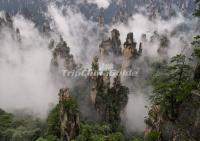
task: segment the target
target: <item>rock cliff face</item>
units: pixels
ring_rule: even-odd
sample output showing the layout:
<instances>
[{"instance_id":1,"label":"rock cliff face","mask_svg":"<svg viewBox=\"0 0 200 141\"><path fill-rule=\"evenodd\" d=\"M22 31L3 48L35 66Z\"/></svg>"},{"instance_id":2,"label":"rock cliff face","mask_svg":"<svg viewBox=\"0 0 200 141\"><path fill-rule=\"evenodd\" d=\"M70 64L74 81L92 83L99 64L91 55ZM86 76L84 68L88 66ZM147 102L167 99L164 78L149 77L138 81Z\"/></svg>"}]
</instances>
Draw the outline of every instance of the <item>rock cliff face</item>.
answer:
<instances>
[{"instance_id":1,"label":"rock cliff face","mask_svg":"<svg viewBox=\"0 0 200 141\"><path fill-rule=\"evenodd\" d=\"M5 13L4 17L0 17L0 28L3 26L7 26L11 28L13 27L13 22L11 16L7 13Z\"/></svg>"},{"instance_id":2,"label":"rock cliff face","mask_svg":"<svg viewBox=\"0 0 200 141\"><path fill-rule=\"evenodd\" d=\"M70 141L70 140L75 138L79 133L80 126L79 115L78 107L76 103L72 98L70 95L70 90L68 89L61 89L59 94L59 98L60 114L60 121L61 125L60 129L61 137L62 140Z\"/></svg>"},{"instance_id":3,"label":"rock cliff face","mask_svg":"<svg viewBox=\"0 0 200 141\"><path fill-rule=\"evenodd\" d=\"M105 21L104 16L104 11L105 10L101 9L98 17L98 36L99 40L101 40L105 38L106 29L105 26L104 19Z\"/></svg>"},{"instance_id":4,"label":"rock cliff face","mask_svg":"<svg viewBox=\"0 0 200 141\"><path fill-rule=\"evenodd\" d=\"M98 67L99 69L98 59L99 58L95 57L92 64L92 71L94 75L89 77L90 81L90 94L91 100L94 105L95 108L102 120L110 123L113 125L114 125L120 121L120 113L125 107L128 101L128 88L122 85L121 83L121 79L120 75L116 76L112 85L111 87L111 78L108 71L104 71L103 74L98 74L99 72Z\"/></svg>"},{"instance_id":5,"label":"rock cliff face","mask_svg":"<svg viewBox=\"0 0 200 141\"><path fill-rule=\"evenodd\" d=\"M153 106L150 111L148 119L146 119L147 128L146 130L146 134L150 133L152 131L156 131L160 133L159 141L199 141L200 137L200 96L199 91L194 91L192 95L180 105L181 106L177 109L179 114L179 115L175 121L172 121L167 118L168 117L159 111L161 111L159 107L160 106Z\"/></svg>"},{"instance_id":6,"label":"rock cliff face","mask_svg":"<svg viewBox=\"0 0 200 141\"><path fill-rule=\"evenodd\" d=\"M112 42L110 38L107 40L102 41L99 47L100 51L100 55L102 59L103 57L104 61L106 57L107 58L111 52L112 44Z\"/></svg>"},{"instance_id":7,"label":"rock cliff face","mask_svg":"<svg viewBox=\"0 0 200 141\"><path fill-rule=\"evenodd\" d=\"M92 64L92 71L93 75L89 77L90 83L90 96L93 104L96 104L96 99L99 88L100 90L102 86L103 90L104 88L104 93L108 93L108 89L110 88L110 79L109 75L107 75L105 71L102 76L101 74L100 76L99 71L99 64L98 60L99 61L98 57L94 57Z\"/></svg>"},{"instance_id":8,"label":"rock cliff face","mask_svg":"<svg viewBox=\"0 0 200 141\"><path fill-rule=\"evenodd\" d=\"M93 75L89 77L90 83L89 85L90 89L90 96L91 100L94 105L96 110L99 114L103 121L111 122L113 125L113 122L120 121L120 113L125 107L127 103L128 97L128 88L122 85L121 80L120 74L117 76L113 77L109 76L109 71L104 71L103 74L99 74L99 60L103 63L109 63L113 65L113 69L115 69L118 71L124 70L133 69L132 63L141 55L143 50L142 47L142 43L140 43L137 51L136 45L138 44L134 41L133 34L134 33L129 33L127 36L123 49L122 48L121 46L120 35L119 31L117 29L113 29L111 32L111 38L102 41L99 47L100 57L95 57L92 63L92 69ZM147 42L146 35L143 35L142 41L145 43ZM110 83L114 80L113 84Z\"/></svg>"},{"instance_id":9,"label":"rock cliff face","mask_svg":"<svg viewBox=\"0 0 200 141\"><path fill-rule=\"evenodd\" d=\"M110 77L109 76L105 71L104 74L100 76L100 74L97 78L96 80L97 85L95 89L96 89L96 90L95 107L97 111L104 121L105 118L105 120L109 118L108 111L107 103L108 104L106 99L109 97L110 80Z\"/></svg>"},{"instance_id":10,"label":"rock cliff face","mask_svg":"<svg viewBox=\"0 0 200 141\"><path fill-rule=\"evenodd\" d=\"M111 32L112 37L111 41L112 39L112 50L115 56L120 56L122 52L121 50L121 46L120 33L117 29L113 29Z\"/></svg>"},{"instance_id":11,"label":"rock cliff face","mask_svg":"<svg viewBox=\"0 0 200 141\"><path fill-rule=\"evenodd\" d=\"M136 47L137 43L134 41L133 34L134 33L129 33L127 36L123 49L122 48L121 46L120 33L117 29L113 29L111 32L111 38L102 41L99 47L100 56L100 60L105 63L112 63L116 69L120 70L121 69L131 69L132 65L132 64L136 58L137 59L141 54L142 56L142 43L139 44L139 48L138 51ZM144 34L141 41L145 43L147 42L146 37L146 35Z\"/></svg>"},{"instance_id":12,"label":"rock cliff face","mask_svg":"<svg viewBox=\"0 0 200 141\"><path fill-rule=\"evenodd\" d=\"M120 38L119 40L120 35L119 31L117 29L113 29L111 32L111 38L102 41L99 47L100 53L100 59L101 57L104 61L108 59L109 56L120 56L121 54L121 43Z\"/></svg>"},{"instance_id":13,"label":"rock cliff face","mask_svg":"<svg viewBox=\"0 0 200 141\"><path fill-rule=\"evenodd\" d=\"M145 0L111 0L111 5L105 11L106 18L105 19L105 23L108 24L112 22L112 21L117 22L121 21L123 22L127 20L127 15L129 18L131 14L134 14L142 9L140 8L143 7L148 10L145 10L152 15L151 13L155 13L154 11L161 14L163 17L167 16L171 13L173 13L174 9L185 12L185 13L189 13L190 16L192 12L193 12L195 7L194 0L162 0L164 1L157 0L153 0L149 1ZM89 19L91 19L97 21L96 17L99 15L99 8L93 4L87 2L83 3L77 4L77 2L73 0L47 0L49 1L43 0L12 0L14 1L8 0L1 0L0 3L0 10L4 10L15 15L16 14L21 12L22 10L25 16L27 13L31 13L33 17L34 21L35 21L39 24L45 20L45 16L41 13L47 12L48 2L51 1L55 2L56 4L60 6L67 5L72 7L75 5L77 5L83 15Z\"/></svg>"},{"instance_id":14,"label":"rock cliff face","mask_svg":"<svg viewBox=\"0 0 200 141\"><path fill-rule=\"evenodd\" d=\"M68 70L70 71L76 69L77 66L75 62L74 58L72 54L70 54L70 49L67 45L67 43L62 39L64 38L60 37L60 42L56 45L55 49L53 46L54 46L54 41L52 40L49 45L49 48L54 48L53 51L53 57L51 63L51 71L54 72L58 72L62 73L64 70ZM60 70L61 69L63 70Z\"/></svg>"},{"instance_id":15,"label":"rock cliff face","mask_svg":"<svg viewBox=\"0 0 200 141\"><path fill-rule=\"evenodd\" d=\"M121 9L120 12L119 10L115 16L113 16L112 21L113 24L120 23L127 23L129 18L132 17L130 16L132 15L127 12Z\"/></svg>"},{"instance_id":16,"label":"rock cliff face","mask_svg":"<svg viewBox=\"0 0 200 141\"><path fill-rule=\"evenodd\" d=\"M123 70L130 69L132 68L132 64L135 59L137 59L138 55L141 55L142 53L142 45L141 43L138 51L136 48L137 43L135 42L133 37L133 33L129 33L127 36L126 41L124 44L124 47L122 53L123 57L122 68Z\"/></svg>"}]
</instances>

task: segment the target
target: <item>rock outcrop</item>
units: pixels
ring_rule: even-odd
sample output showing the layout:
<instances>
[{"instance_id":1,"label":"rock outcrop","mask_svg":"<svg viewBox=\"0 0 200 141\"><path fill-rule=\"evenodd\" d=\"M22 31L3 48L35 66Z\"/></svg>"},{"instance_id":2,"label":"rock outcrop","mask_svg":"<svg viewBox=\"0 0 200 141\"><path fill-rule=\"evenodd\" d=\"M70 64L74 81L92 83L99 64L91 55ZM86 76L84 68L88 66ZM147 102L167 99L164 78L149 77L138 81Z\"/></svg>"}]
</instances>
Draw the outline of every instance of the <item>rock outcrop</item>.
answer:
<instances>
[{"instance_id":1,"label":"rock outcrop","mask_svg":"<svg viewBox=\"0 0 200 141\"><path fill-rule=\"evenodd\" d=\"M13 21L11 17L8 13L4 13L6 14L2 17L0 17L0 29L2 26L6 26L12 28L13 26Z\"/></svg>"},{"instance_id":2,"label":"rock outcrop","mask_svg":"<svg viewBox=\"0 0 200 141\"><path fill-rule=\"evenodd\" d=\"M100 57L105 60L110 54L111 53L112 45L112 41L109 37L109 39L102 41L99 47L100 53Z\"/></svg>"},{"instance_id":3,"label":"rock outcrop","mask_svg":"<svg viewBox=\"0 0 200 141\"><path fill-rule=\"evenodd\" d=\"M116 56L120 56L121 54L121 43L120 38L119 40L120 35L119 31L117 29L113 29L111 32L111 38L110 38L106 40L102 41L99 47L100 51L100 54L101 58L105 58L111 55Z\"/></svg>"},{"instance_id":4,"label":"rock outcrop","mask_svg":"<svg viewBox=\"0 0 200 141\"><path fill-rule=\"evenodd\" d=\"M105 28L104 21L105 23L104 18L104 11L105 10L101 9L98 17L98 36L99 40L101 40L105 38Z\"/></svg>"},{"instance_id":5,"label":"rock outcrop","mask_svg":"<svg viewBox=\"0 0 200 141\"><path fill-rule=\"evenodd\" d=\"M130 69L132 68L132 64L135 59L137 59L139 53L140 56L142 53L142 44L140 44L139 51L138 51L136 47L137 43L135 42L133 37L133 33L129 33L127 36L126 41L124 44L124 47L122 53L123 57L122 68L124 70Z\"/></svg>"},{"instance_id":6,"label":"rock outcrop","mask_svg":"<svg viewBox=\"0 0 200 141\"><path fill-rule=\"evenodd\" d=\"M108 40L103 40L99 46L100 58L101 61L106 64L113 64L113 67L117 69L120 69L121 65L121 59L120 59L122 55L121 43L120 38L120 34L118 30L117 29L113 29L111 32L111 38L106 39Z\"/></svg>"},{"instance_id":7,"label":"rock outcrop","mask_svg":"<svg viewBox=\"0 0 200 141\"><path fill-rule=\"evenodd\" d=\"M79 133L80 128L79 113L78 105L77 104L73 99L70 94L70 90L68 89L61 89L59 94L59 98L60 114L60 122L61 128L60 126L61 139L66 141L70 141L70 140L75 138Z\"/></svg>"},{"instance_id":8,"label":"rock outcrop","mask_svg":"<svg viewBox=\"0 0 200 141\"><path fill-rule=\"evenodd\" d=\"M51 63L51 71L53 72L57 72L61 73L65 70L71 71L72 70L76 69L77 66L75 62L74 58L72 54L70 54L70 49L67 45L67 43L62 39L64 38L60 37L60 41L56 46L53 51L53 57ZM51 46L54 46L54 41L52 40L49 45L49 48L54 48ZM60 70L61 69L63 70Z\"/></svg>"},{"instance_id":9,"label":"rock outcrop","mask_svg":"<svg viewBox=\"0 0 200 141\"><path fill-rule=\"evenodd\" d=\"M167 35L161 35L159 39L160 41L160 45L158 46L160 46L158 50L157 49L158 54L165 57L168 56L168 52L170 43L170 40L169 40Z\"/></svg>"},{"instance_id":10,"label":"rock outcrop","mask_svg":"<svg viewBox=\"0 0 200 141\"><path fill-rule=\"evenodd\" d=\"M127 23L129 18L131 17L131 13L129 16L128 12L125 11L121 9L116 13L117 14L112 17L112 23L111 21L112 24L123 23Z\"/></svg>"},{"instance_id":11,"label":"rock outcrop","mask_svg":"<svg viewBox=\"0 0 200 141\"><path fill-rule=\"evenodd\" d=\"M99 58L95 57L92 64L92 71L94 75L89 77L90 81L90 94L91 100L94 105L96 110L99 114L102 120L103 121L111 123L112 125L116 125L116 123L119 123L120 119L120 113L125 107L128 101L128 88L122 85L121 83L121 79L120 75L117 75L114 79L113 85L111 87L111 78L109 75L109 71L104 71L103 74L99 74L98 69L99 68L98 63L98 59Z\"/></svg>"},{"instance_id":12,"label":"rock outcrop","mask_svg":"<svg viewBox=\"0 0 200 141\"><path fill-rule=\"evenodd\" d=\"M120 56L122 54L121 43L120 37L120 33L117 29L113 29L111 32L112 38L111 37L112 43L112 51L115 56Z\"/></svg>"},{"instance_id":13,"label":"rock outcrop","mask_svg":"<svg viewBox=\"0 0 200 141\"><path fill-rule=\"evenodd\" d=\"M90 85L90 95L92 103L95 104L96 102L97 89L98 79L99 65L98 61L98 57L94 57L92 64L92 71L93 75L89 77Z\"/></svg>"},{"instance_id":14,"label":"rock outcrop","mask_svg":"<svg viewBox=\"0 0 200 141\"><path fill-rule=\"evenodd\" d=\"M160 133L159 141L199 141L200 137L200 96L199 91L194 91L192 95L185 100L180 106L178 109L178 113L179 113L177 118L175 121L171 121L167 116L162 113L160 107L154 105L149 112L149 116L146 120L147 127L146 134L151 133L149 132L156 131Z\"/></svg>"},{"instance_id":15,"label":"rock outcrop","mask_svg":"<svg viewBox=\"0 0 200 141\"><path fill-rule=\"evenodd\" d=\"M137 51L137 44L134 40L133 35L133 33L129 33L127 36L126 41L124 44L123 50L121 46L120 33L117 29L113 29L111 32L111 38L106 39L108 40L103 40L99 46L100 54L100 60L104 63L108 64L110 63L114 65L114 69L115 68L119 70L124 69L122 70L131 69L132 65L133 62L141 55L142 55L143 48L142 47L143 44L142 43L146 44L147 42L146 36L145 33L142 37L141 41L143 41L139 44L139 48Z\"/></svg>"}]
</instances>

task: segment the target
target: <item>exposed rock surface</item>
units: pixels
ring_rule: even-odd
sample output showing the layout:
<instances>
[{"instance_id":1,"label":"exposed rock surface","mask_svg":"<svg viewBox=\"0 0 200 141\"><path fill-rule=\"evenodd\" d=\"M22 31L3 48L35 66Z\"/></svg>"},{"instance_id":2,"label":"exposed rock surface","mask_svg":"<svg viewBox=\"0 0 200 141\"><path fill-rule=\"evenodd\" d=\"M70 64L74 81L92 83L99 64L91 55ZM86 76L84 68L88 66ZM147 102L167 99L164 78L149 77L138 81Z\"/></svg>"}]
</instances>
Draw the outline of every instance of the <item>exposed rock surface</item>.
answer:
<instances>
[{"instance_id":1,"label":"exposed rock surface","mask_svg":"<svg viewBox=\"0 0 200 141\"><path fill-rule=\"evenodd\" d=\"M112 21L123 21L123 22L127 20L126 16L130 16L131 14L135 14L136 12L141 11L141 7L144 7L145 11L151 15L156 12L161 14L164 17L168 16L172 13L173 14L175 10L182 11L185 13L189 13L190 16L192 12L193 12L195 7L194 0L163 0L165 1L157 0L153 0L149 1L145 0L111 0L111 5L105 10L106 20L105 18L105 23L111 23L112 19L115 19ZM0 10L4 10L15 15L21 11L26 11L26 15L28 10L33 15L35 22L36 20L39 25L43 20L44 22L45 17L43 13L47 11L48 7L48 2L51 1L55 2L58 6L68 5L68 6L72 7L76 4L85 17L89 18L87 19L97 20L96 18L99 14L99 9L96 5L89 3L85 0L85 3L81 3L77 5L77 2L74 0L47 0L49 1L43 0L10 0L1 0L0 3ZM119 15L120 14L119 18L117 15Z\"/></svg>"},{"instance_id":2,"label":"exposed rock surface","mask_svg":"<svg viewBox=\"0 0 200 141\"><path fill-rule=\"evenodd\" d=\"M124 44L124 47L122 53L123 56L122 69L131 69L132 67L133 60L135 60L138 56L138 55L142 53L142 44L140 44L139 51L138 51L136 47L137 43L135 42L133 37L133 33L129 33L127 36L126 41Z\"/></svg>"},{"instance_id":3,"label":"exposed rock surface","mask_svg":"<svg viewBox=\"0 0 200 141\"><path fill-rule=\"evenodd\" d=\"M13 27L13 22L11 16L7 13L5 13L4 17L0 17L0 28L3 26L7 26L11 28Z\"/></svg>"},{"instance_id":4,"label":"exposed rock surface","mask_svg":"<svg viewBox=\"0 0 200 141\"><path fill-rule=\"evenodd\" d=\"M128 88L122 85L120 75L116 76L112 85L111 87L111 78L108 71L104 71L103 74L99 74L99 68L98 59L99 58L95 57L92 64L92 70L94 75L89 77L90 81L90 94L91 100L94 105L96 110L99 114L102 120L110 123L115 126L117 122L118 124L120 120L120 113L125 107L128 101Z\"/></svg>"},{"instance_id":5,"label":"exposed rock surface","mask_svg":"<svg viewBox=\"0 0 200 141\"><path fill-rule=\"evenodd\" d=\"M139 48L137 51L137 44L134 40L133 35L133 33L129 33L127 36L123 49L122 48L121 46L120 33L117 29L113 29L111 32L111 38L106 39L108 40L103 40L100 45L99 48L100 56L100 60L104 62L102 63L108 63L106 64L112 63L116 69L120 70L122 69L124 70L133 68L132 67L132 63L141 55L143 50L142 45L147 43L146 35L144 34L141 39L142 42L139 44Z\"/></svg>"},{"instance_id":6,"label":"exposed rock surface","mask_svg":"<svg viewBox=\"0 0 200 141\"><path fill-rule=\"evenodd\" d=\"M159 111L161 111L159 106L153 106L149 112L149 116L146 120L147 127L146 134L152 131L156 131L160 132L160 141L199 141L200 137L200 96L199 91L194 91L192 95L179 106L178 112L179 114L176 120L174 121L169 120L164 114Z\"/></svg>"},{"instance_id":7,"label":"exposed rock surface","mask_svg":"<svg viewBox=\"0 0 200 141\"><path fill-rule=\"evenodd\" d=\"M53 57L51 63L51 71L55 72L59 72L61 73L65 70L71 70L69 71L76 69L77 66L75 62L74 58L72 54L70 54L70 49L67 45L67 43L62 39L64 38L60 37L60 41L56 46L53 51ZM49 48L53 48L54 44L54 41L52 40L49 45ZM60 70L61 69L63 70Z\"/></svg>"},{"instance_id":8,"label":"exposed rock surface","mask_svg":"<svg viewBox=\"0 0 200 141\"><path fill-rule=\"evenodd\" d=\"M60 116L61 128L60 126L61 134L61 139L66 141L70 141L70 140L75 138L79 133L80 128L79 113L78 107L76 103L73 99L70 94L70 90L68 89L61 89L59 95L59 100L60 112Z\"/></svg>"},{"instance_id":9,"label":"exposed rock surface","mask_svg":"<svg viewBox=\"0 0 200 141\"><path fill-rule=\"evenodd\" d=\"M105 78L103 77L106 77L106 75L104 76L105 75L100 75L99 72L99 60L97 56L95 57L94 58L92 64L92 74L93 72L92 76L89 77L90 85L90 96L93 104L96 104L96 99L98 91L98 88L102 86L102 87L105 86L108 88L111 86L109 85L106 86L104 83ZM110 80L110 77L108 76L107 77L109 78L106 78Z\"/></svg>"},{"instance_id":10,"label":"exposed rock surface","mask_svg":"<svg viewBox=\"0 0 200 141\"><path fill-rule=\"evenodd\" d=\"M113 24L120 23L127 23L129 18L130 18L131 14L129 16L129 13L121 9L120 8L120 12L119 10L115 16L113 16L112 21Z\"/></svg>"},{"instance_id":11,"label":"exposed rock surface","mask_svg":"<svg viewBox=\"0 0 200 141\"><path fill-rule=\"evenodd\" d=\"M120 35L119 31L117 29L113 29L111 32L111 38L108 39L101 42L100 47L99 45L100 50L100 54L102 58L108 57L110 55L116 56L120 56L121 54L121 43L120 38L119 40Z\"/></svg>"}]
</instances>

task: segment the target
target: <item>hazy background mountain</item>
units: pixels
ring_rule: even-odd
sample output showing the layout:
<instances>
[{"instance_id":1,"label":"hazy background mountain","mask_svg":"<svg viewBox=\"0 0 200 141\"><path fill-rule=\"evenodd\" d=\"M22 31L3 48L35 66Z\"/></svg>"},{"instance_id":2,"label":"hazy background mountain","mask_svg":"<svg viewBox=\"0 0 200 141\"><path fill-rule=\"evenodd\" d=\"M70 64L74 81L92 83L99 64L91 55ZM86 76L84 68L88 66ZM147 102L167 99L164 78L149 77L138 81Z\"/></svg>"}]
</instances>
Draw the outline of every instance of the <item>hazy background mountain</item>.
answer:
<instances>
[{"instance_id":1,"label":"hazy background mountain","mask_svg":"<svg viewBox=\"0 0 200 141\"><path fill-rule=\"evenodd\" d=\"M4 10L5 11L12 15L14 15L18 13L23 13L26 17L31 18L38 24L40 24L44 22L44 12L46 12L49 1L54 2L59 6L61 7L65 5L68 5L72 7L76 5L81 12L82 13L89 19L93 19L92 20L97 22L99 14L103 14L105 19L105 23L109 23L117 21L115 20L121 18L118 16L128 17L138 12L138 11L141 12L152 15L158 13L164 18L174 15L177 11L181 12L185 14L185 16L190 16L194 10L195 7L194 0L103 0L99 1L95 0L55 0L57 1L49 0L1 0L0 3L0 11Z\"/></svg>"}]
</instances>

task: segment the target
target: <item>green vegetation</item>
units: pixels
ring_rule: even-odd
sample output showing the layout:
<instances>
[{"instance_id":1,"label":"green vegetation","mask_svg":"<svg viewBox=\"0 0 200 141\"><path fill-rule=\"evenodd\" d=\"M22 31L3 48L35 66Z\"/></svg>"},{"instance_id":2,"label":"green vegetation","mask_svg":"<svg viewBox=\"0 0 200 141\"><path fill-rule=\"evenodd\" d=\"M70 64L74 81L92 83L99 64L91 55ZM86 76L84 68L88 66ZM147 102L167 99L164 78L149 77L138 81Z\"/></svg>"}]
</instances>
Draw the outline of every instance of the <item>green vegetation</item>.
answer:
<instances>
[{"instance_id":1,"label":"green vegetation","mask_svg":"<svg viewBox=\"0 0 200 141\"><path fill-rule=\"evenodd\" d=\"M59 120L60 122L59 115L59 105L57 105L49 114L48 118L47 119L47 124L48 128L47 132L49 132L46 134L51 135L52 135L56 137L60 137L60 124Z\"/></svg>"},{"instance_id":2,"label":"green vegetation","mask_svg":"<svg viewBox=\"0 0 200 141\"><path fill-rule=\"evenodd\" d=\"M157 70L153 76L152 80L152 84L154 88L154 94L152 97L153 104L160 105L163 112L167 114L171 119L176 118L177 114L178 114L176 109L177 109L179 104L189 95L191 91L195 86L195 82L193 81L192 74L192 69L190 65L188 63L189 60L183 55L178 55L174 57L169 61L171 62L161 66L159 70Z\"/></svg>"},{"instance_id":3,"label":"green vegetation","mask_svg":"<svg viewBox=\"0 0 200 141\"><path fill-rule=\"evenodd\" d=\"M59 105L58 105L53 109L51 110L47 119L46 123L38 120L39 119L33 119L28 116L26 118L22 118L16 119L16 117L1 110L0 111L0 140L3 141L61 141L60 138L60 133L59 110ZM113 132L112 125L107 123L86 123L82 122L81 124L80 133L73 141L124 141L126 140L124 136L121 132ZM133 139L135 140L129 140L132 141L142 141L142 139L136 138Z\"/></svg>"},{"instance_id":4,"label":"green vegetation","mask_svg":"<svg viewBox=\"0 0 200 141\"><path fill-rule=\"evenodd\" d=\"M60 139L52 135L46 135L48 136L38 138L36 141L62 141Z\"/></svg>"},{"instance_id":5,"label":"green vegetation","mask_svg":"<svg viewBox=\"0 0 200 141\"><path fill-rule=\"evenodd\" d=\"M72 98L71 97L68 101L64 101L64 104L63 102L64 109L69 109L73 111L74 112L79 112L79 108L77 102Z\"/></svg>"},{"instance_id":6,"label":"green vegetation","mask_svg":"<svg viewBox=\"0 0 200 141\"><path fill-rule=\"evenodd\" d=\"M195 71L194 78L197 83L199 83L200 81L200 61L199 63L200 59L200 35L196 35L198 36L194 37L194 42L193 40L192 44L194 48L194 56L196 56L197 60L197 65ZM199 5L194 14L195 16L200 17L200 0L197 0L197 4L199 4Z\"/></svg>"},{"instance_id":7,"label":"green vegetation","mask_svg":"<svg viewBox=\"0 0 200 141\"><path fill-rule=\"evenodd\" d=\"M120 123L120 115L121 109L122 111L127 104L128 102L128 97L129 89L125 86L123 86L120 80L120 76L117 76L114 80L113 86L109 91L108 105L109 113L110 114L109 123L110 123L115 126L113 127L116 128L117 128L119 123Z\"/></svg>"},{"instance_id":8,"label":"green vegetation","mask_svg":"<svg viewBox=\"0 0 200 141\"><path fill-rule=\"evenodd\" d=\"M114 80L113 86L110 89L109 85L105 85L101 78L99 79L97 87L96 107L98 109L103 113L102 116L103 121L108 123L112 125L112 129L116 131L118 130L120 121L121 121L120 117L120 113L124 108L126 105L128 101L128 97L129 89L125 86L122 85L120 78L120 76L117 76Z\"/></svg>"},{"instance_id":9,"label":"green vegetation","mask_svg":"<svg viewBox=\"0 0 200 141\"><path fill-rule=\"evenodd\" d=\"M143 141L143 139L135 137L136 138L134 138L131 140L129 141Z\"/></svg>"},{"instance_id":10,"label":"green vegetation","mask_svg":"<svg viewBox=\"0 0 200 141\"><path fill-rule=\"evenodd\" d=\"M152 131L146 135L144 141L157 141L160 135L160 133L156 131Z\"/></svg>"},{"instance_id":11,"label":"green vegetation","mask_svg":"<svg viewBox=\"0 0 200 141\"><path fill-rule=\"evenodd\" d=\"M98 72L99 70L99 64L98 59L99 61L98 57L94 57L92 64L92 71L94 72Z\"/></svg>"},{"instance_id":12,"label":"green vegetation","mask_svg":"<svg viewBox=\"0 0 200 141\"><path fill-rule=\"evenodd\" d=\"M198 7L194 13L194 16L200 17L200 0L196 0L196 2L198 5Z\"/></svg>"},{"instance_id":13,"label":"green vegetation","mask_svg":"<svg viewBox=\"0 0 200 141\"><path fill-rule=\"evenodd\" d=\"M7 113L2 110L0 110L0 140L3 141L34 141L43 134L45 126L45 125L43 122L38 119L34 119L33 117L24 115L20 117Z\"/></svg>"},{"instance_id":14,"label":"green vegetation","mask_svg":"<svg viewBox=\"0 0 200 141\"><path fill-rule=\"evenodd\" d=\"M59 103L56 107L51 110L46 121L41 121L37 119L33 119L33 117L29 116L17 117L11 114L6 113L2 110L0 110L0 141L60 141L60 116L59 114L60 110ZM67 108L71 107L73 111L74 110L78 110L78 108L74 101L75 100L69 100L69 102L65 102L64 105Z\"/></svg>"},{"instance_id":15,"label":"green vegetation","mask_svg":"<svg viewBox=\"0 0 200 141\"><path fill-rule=\"evenodd\" d=\"M81 124L81 128L80 135L77 137L76 141L125 141L125 139L121 132L112 133L111 126L108 124Z\"/></svg>"}]
</instances>

